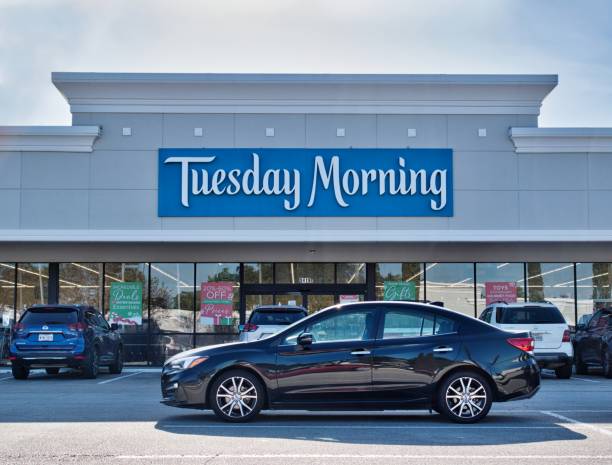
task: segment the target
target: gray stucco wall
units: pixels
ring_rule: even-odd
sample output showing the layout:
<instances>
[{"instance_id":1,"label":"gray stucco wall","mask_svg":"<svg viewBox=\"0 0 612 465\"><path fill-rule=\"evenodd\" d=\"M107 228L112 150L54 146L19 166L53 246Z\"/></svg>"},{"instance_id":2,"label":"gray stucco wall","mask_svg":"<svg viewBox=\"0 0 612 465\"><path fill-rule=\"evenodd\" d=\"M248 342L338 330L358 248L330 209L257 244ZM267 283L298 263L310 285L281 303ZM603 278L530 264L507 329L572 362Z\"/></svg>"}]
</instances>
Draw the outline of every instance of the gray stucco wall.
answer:
<instances>
[{"instance_id":1,"label":"gray stucco wall","mask_svg":"<svg viewBox=\"0 0 612 465\"><path fill-rule=\"evenodd\" d=\"M612 215L607 213L612 200L612 190L608 180L612 165L612 155L599 153L516 154L507 132L510 127L536 127L538 118L527 115L355 115L277 114L149 114L77 113L73 115L73 125L101 125L103 134L95 143L93 153L23 152L0 152L0 201L3 229L276 229L502 229L612 229ZM454 149L454 218L248 218L158 218L157 213L157 149L161 147L446 147ZM193 136L194 127L203 127L204 137ZM275 127L275 137L265 137L266 127ZM406 128L416 128L417 136L409 139ZM122 136L122 127L131 127L132 136ZM478 128L487 128L487 137L478 137ZM338 127L345 128L345 137L335 136Z\"/></svg>"}]
</instances>

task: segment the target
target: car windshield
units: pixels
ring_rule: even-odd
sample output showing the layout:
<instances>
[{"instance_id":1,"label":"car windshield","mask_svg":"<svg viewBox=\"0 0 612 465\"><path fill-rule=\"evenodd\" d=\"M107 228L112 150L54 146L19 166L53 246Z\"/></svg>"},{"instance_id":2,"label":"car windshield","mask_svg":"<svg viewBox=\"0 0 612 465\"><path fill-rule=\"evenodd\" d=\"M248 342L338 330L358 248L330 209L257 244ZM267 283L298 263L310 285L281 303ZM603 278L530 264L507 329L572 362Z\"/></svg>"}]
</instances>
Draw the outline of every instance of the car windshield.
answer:
<instances>
[{"instance_id":1,"label":"car windshield","mask_svg":"<svg viewBox=\"0 0 612 465\"><path fill-rule=\"evenodd\" d=\"M511 307L503 308L500 323L505 324L563 324L565 321L561 313L556 307L550 306L530 306L526 307Z\"/></svg>"},{"instance_id":2,"label":"car windshield","mask_svg":"<svg viewBox=\"0 0 612 465\"><path fill-rule=\"evenodd\" d=\"M301 311L290 311L268 310L257 310L252 313L249 323L257 325L289 325L300 320L306 316L306 313Z\"/></svg>"},{"instance_id":3,"label":"car windshield","mask_svg":"<svg viewBox=\"0 0 612 465\"><path fill-rule=\"evenodd\" d=\"M44 308L39 309L31 309L26 311L20 321L23 324L33 325L66 324L77 323L78 319L77 311L68 309Z\"/></svg>"}]
</instances>

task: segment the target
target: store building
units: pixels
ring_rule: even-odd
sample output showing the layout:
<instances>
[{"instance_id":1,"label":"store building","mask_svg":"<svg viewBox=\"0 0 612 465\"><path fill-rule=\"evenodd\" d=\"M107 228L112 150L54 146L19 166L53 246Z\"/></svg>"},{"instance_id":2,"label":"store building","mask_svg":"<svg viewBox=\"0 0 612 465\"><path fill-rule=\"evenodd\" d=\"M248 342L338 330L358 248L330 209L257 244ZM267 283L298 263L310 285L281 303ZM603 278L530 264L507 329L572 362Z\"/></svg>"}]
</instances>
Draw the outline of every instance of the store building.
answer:
<instances>
[{"instance_id":1,"label":"store building","mask_svg":"<svg viewBox=\"0 0 612 465\"><path fill-rule=\"evenodd\" d=\"M5 328L28 306L37 303L90 303L102 309L108 317L124 320L131 362L159 364L167 356L187 348L235 339L238 325L257 304L295 302L315 311L340 300L396 298L439 301L468 315L478 315L490 299L549 300L557 304L570 324L596 306L612 306L612 186L612 128L538 128L538 116L543 99L558 85L555 75L358 75L136 74L54 73L51 79L71 107L71 127L0 127L0 307Z\"/></svg>"}]
</instances>

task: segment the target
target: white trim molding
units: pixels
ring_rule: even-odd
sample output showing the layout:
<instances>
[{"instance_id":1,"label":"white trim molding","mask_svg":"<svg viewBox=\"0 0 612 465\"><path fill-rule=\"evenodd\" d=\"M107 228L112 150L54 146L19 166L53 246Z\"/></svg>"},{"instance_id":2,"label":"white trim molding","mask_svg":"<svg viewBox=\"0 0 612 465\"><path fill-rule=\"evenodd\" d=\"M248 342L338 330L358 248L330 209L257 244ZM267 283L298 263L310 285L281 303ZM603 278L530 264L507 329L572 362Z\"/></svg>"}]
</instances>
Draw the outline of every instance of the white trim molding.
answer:
<instances>
[{"instance_id":1,"label":"white trim molding","mask_svg":"<svg viewBox=\"0 0 612 465\"><path fill-rule=\"evenodd\" d=\"M356 74L219 74L65 73L52 73L52 81L68 102L72 113L88 112L147 113L240 113L415 114L519 114L538 115L543 99L558 83L557 75L414 75Z\"/></svg>"},{"instance_id":2,"label":"white trim molding","mask_svg":"<svg viewBox=\"0 0 612 465\"><path fill-rule=\"evenodd\" d=\"M554 128L516 127L510 129L510 136L514 144L516 153L612 153L612 128Z\"/></svg>"},{"instance_id":3,"label":"white trim molding","mask_svg":"<svg viewBox=\"0 0 612 465\"><path fill-rule=\"evenodd\" d=\"M257 230L253 229L235 230L208 230L204 233L199 230L134 230L36 229L0 230L0 243L204 243L300 243L304 244L313 243L463 243L562 243L612 243L612 230L416 230L327 230L323 229L311 230Z\"/></svg>"},{"instance_id":4,"label":"white trim molding","mask_svg":"<svg viewBox=\"0 0 612 465\"><path fill-rule=\"evenodd\" d=\"M101 131L99 126L0 126L0 151L43 152L92 152L95 139L99 136Z\"/></svg>"}]
</instances>

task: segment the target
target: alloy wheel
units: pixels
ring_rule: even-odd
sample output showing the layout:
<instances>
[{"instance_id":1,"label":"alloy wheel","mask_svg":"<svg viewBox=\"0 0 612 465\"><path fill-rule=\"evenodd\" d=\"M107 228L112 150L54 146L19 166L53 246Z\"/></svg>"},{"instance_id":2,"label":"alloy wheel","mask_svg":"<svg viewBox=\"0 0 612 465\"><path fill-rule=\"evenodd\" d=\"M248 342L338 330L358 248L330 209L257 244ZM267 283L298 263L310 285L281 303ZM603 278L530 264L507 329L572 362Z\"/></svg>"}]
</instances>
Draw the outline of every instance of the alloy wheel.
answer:
<instances>
[{"instance_id":1,"label":"alloy wheel","mask_svg":"<svg viewBox=\"0 0 612 465\"><path fill-rule=\"evenodd\" d=\"M231 418L243 418L249 415L254 409L257 403L257 389L250 380L240 376L232 376L223 381L219 386L216 393L216 398L217 406L223 414Z\"/></svg>"},{"instance_id":2,"label":"alloy wheel","mask_svg":"<svg viewBox=\"0 0 612 465\"><path fill-rule=\"evenodd\" d=\"M456 416L463 419L471 419L477 417L485 408L487 401L487 392L483 385L475 378L465 376L455 379L448 387L445 396L447 406L450 412Z\"/></svg>"}]
</instances>

